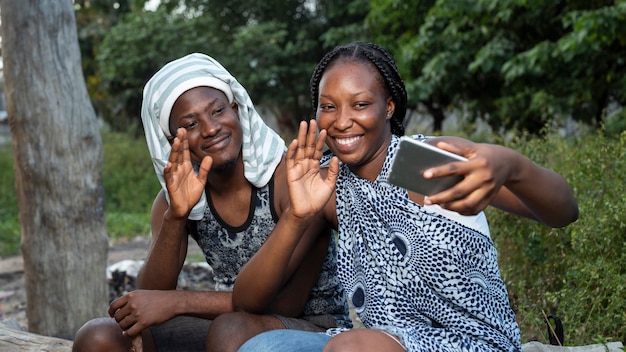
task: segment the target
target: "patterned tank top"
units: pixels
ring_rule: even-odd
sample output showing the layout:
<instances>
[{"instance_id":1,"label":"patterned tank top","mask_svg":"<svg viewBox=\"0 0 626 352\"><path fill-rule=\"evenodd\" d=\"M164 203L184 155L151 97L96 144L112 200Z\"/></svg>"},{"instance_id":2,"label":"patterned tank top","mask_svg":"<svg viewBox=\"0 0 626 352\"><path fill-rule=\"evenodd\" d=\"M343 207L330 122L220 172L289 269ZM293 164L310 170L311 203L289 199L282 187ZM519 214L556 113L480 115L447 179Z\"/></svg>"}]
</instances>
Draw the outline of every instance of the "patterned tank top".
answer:
<instances>
[{"instance_id":1,"label":"patterned tank top","mask_svg":"<svg viewBox=\"0 0 626 352\"><path fill-rule=\"evenodd\" d=\"M241 227L233 227L227 224L219 217L209 196L207 197L208 203L203 219L196 222L196 230L192 235L204 253L207 262L213 270L216 291L232 291L237 275L242 268L259 249L277 223L278 217L274 209L273 178L262 188L253 188L250 208L247 220ZM303 315L310 317L324 315L332 315L335 319L338 326L351 326L351 321L349 317L346 296L337 276L335 236L330 235L331 239L328 250L328 254L322 266L319 277L304 308Z\"/></svg>"}]
</instances>

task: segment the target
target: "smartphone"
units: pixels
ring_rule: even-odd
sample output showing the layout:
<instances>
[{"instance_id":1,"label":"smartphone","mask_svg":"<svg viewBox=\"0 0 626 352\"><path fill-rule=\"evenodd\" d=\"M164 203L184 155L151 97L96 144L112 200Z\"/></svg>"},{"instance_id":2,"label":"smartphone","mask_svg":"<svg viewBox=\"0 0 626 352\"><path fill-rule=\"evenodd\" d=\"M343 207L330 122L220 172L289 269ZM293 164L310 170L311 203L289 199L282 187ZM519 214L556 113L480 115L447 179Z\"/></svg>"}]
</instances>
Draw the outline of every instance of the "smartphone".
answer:
<instances>
[{"instance_id":1,"label":"smartphone","mask_svg":"<svg viewBox=\"0 0 626 352\"><path fill-rule=\"evenodd\" d=\"M400 138L399 146L394 157L388 179L389 183L393 184L426 196L438 193L451 187L462 180L463 176L451 176L439 177L431 179L424 179L422 176L423 171L429 168L457 161L468 161L465 157L452 153L436 147L425 142L416 140L406 136Z\"/></svg>"}]
</instances>

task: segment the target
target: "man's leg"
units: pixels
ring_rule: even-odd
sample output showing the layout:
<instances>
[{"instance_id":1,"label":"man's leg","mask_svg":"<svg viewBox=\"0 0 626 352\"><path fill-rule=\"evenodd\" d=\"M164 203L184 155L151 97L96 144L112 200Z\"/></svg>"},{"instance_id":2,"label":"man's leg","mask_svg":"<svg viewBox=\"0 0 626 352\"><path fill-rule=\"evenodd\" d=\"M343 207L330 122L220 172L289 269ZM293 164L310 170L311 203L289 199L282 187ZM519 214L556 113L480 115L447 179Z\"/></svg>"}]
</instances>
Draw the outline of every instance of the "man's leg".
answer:
<instances>
[{"instance_id":1,"label":"man's leg","mask_svg":"<svg viewBox=\"0 0 626 352\"><path fill-rule=\"evenodd\" d=\"M176 351L183 352L202 352L206 351L206 341L208 332L212 322L211 320L202 318L187 316L178 316L159 325L154 326L149 329L152 335L152 338L158 351L163 351L172 352Z\"/></svg>"}]
</instances>

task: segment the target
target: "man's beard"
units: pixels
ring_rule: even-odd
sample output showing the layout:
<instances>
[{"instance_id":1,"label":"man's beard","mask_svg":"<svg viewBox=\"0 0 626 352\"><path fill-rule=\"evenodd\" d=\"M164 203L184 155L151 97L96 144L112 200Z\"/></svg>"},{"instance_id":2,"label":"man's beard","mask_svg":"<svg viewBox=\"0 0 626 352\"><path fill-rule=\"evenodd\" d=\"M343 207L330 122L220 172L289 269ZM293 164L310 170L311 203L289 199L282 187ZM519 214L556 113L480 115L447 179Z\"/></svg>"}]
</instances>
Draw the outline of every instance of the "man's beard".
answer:
<instances>
[{"instance_id":1,"label":"man's beard","mask_svg":"<svg viewBox=\"0 0 626 352\"><path fill-rule=\"evenodd\" d=\"M212 169L221 170L232 168L236 165L238 159L236 156L235 158L228 160L227 160L223 162L218 165L213 166Z\"/></svg>"}]
</instances>

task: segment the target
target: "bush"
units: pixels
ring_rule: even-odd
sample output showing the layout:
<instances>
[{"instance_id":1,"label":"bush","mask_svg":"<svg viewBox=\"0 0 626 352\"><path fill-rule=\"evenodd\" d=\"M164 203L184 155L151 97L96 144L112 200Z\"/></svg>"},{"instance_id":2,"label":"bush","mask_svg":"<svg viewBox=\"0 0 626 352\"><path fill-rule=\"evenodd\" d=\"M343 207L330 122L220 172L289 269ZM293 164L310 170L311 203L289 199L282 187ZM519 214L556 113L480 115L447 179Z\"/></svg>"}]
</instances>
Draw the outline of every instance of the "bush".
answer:
<instances>
[{"instance_id":1,"label":"bush","mask_svg":"<svg viewBox=\"0 0 626 352\"><path fill-rule=\"evenodd\" d=\"M105 208L109 237L115 239L121 237L125 237L148 234L150 230L150 211L154 198L161 187L155 174L150 155L144 138L132 137L128 134L118 133L103 133L103 150L104 154L103 175L103 184L105 191Z\"/></svg>"},{"instance_id":2,"label":"bush","mask_svg":"<svg viewBox=\"0 0 626 352\"><path fill-rule=\"evenodd\" d=\"M9 254L18 253L20 249L20 230L18 216L16 195L14 186L15 182L13 166L13 154L11 144L0 146L0 257Z\"/></svg>"},{"instance_id":3,"label":"bush","mask_svg":"<svg viewBox=\"0 0 626 352\"><path fill-rule=\"evenodd\" d=\"M517 313L524 341L536 340L548 341L547 329L543 314L555 314L562 319L565 331L565 344L584 344L600 340L626 341L626 234L624 195L625 185L623 178L626 173L625 153L626 149L626 133L617 139L602 136L598 133L582 137L566 139L554 137L543 140L515 141L510 146L528 156L537 163L556 171L565 177L573 189L578 201L580 212L579 220L563 229L551 229L531 221L504 213L491 207L487 210L493 237L499 250L502 273L509 290L511 300Z\"/></svg>"}]
</instances>

